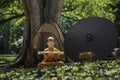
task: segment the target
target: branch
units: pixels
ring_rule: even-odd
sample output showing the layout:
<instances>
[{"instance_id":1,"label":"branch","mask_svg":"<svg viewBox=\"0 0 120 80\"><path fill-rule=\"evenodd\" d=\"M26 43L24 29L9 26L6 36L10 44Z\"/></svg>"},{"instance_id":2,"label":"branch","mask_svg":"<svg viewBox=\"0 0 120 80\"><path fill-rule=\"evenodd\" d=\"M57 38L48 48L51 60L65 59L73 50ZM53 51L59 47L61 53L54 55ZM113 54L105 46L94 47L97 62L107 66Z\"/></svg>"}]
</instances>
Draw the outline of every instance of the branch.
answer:
<instances>
[{"instance_id":1,"label":"branch","mask_svg":"<svg viewBox=\"0 0 120 80\"><path fill-rule=\"evenodd\" d=\"M0 24L3 24L10 21L14 19L19 18L24 16L24 13L10 17L6 19L0 20Z\"/></svg>"},{"instance_id":2,"label":"branch","mask_svg":"<svg viewBox=\"0 0 120 80\"><path fill-rule=\"evenodd\" d=\"M63 17L74 20L75 21L79 21L79 19L77 19L70 17L63 15L62 14Z\"/></svg>"}]
</instances>

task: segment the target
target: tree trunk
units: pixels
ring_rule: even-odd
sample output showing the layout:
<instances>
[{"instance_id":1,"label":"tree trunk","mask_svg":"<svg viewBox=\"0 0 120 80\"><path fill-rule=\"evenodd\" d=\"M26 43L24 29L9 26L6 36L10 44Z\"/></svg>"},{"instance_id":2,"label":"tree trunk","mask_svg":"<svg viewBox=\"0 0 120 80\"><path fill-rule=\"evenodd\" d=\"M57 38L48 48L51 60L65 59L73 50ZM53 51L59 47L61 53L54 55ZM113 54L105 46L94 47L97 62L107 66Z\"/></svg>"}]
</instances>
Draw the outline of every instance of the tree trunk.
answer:
<instances>
[{"instance_id":1,"label":"tree trunk","mask_svg":"<svg viewBox=\"0 0 120 80\"><path fill-rule=\"evenodd\" d=\"M42 57L41 57L37 56L37 51L39 50L43 50L46 46L46 42L45 41L48 36L54 36L56 39L56 45L58 49L63 50L63 42L64 40L62 32L60 28L59 27L60 24L61 10L63 6L63 0L23 0L23 4L26 18L25 25L24 36L23 47L20 52L18 57L11 63L6 66L9 67L15 67L19 66L24 65L28 67L32 67L37 66L38 62L42 60ZM38 57L40 58L38 59L37 57Z\"/></svg>"},{"instance_id":2,"label":"tree trunk","mask_svg":"<svg viewBox=\"0 0 120 80\"><path fill-rule=\"evenodd\" d=\"M3 53L8 54L9 52L9 39L10 27L6 25L5 26L3 32Z\"/></svg>"}]
</instances>

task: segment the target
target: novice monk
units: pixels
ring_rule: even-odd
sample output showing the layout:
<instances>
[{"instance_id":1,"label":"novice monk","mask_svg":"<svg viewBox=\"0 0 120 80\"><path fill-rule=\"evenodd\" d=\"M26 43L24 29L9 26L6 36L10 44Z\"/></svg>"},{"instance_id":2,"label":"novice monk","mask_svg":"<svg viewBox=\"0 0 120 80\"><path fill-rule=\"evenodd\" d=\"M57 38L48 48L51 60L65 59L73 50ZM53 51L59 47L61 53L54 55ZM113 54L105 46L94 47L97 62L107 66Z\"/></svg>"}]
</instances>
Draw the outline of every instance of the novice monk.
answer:
<instances>
[{"instance_id":1,"label":"novice monk","mask_svg":"<svg viewBox=\"0 0 120 80\"><path fill-rule=\"evenodd\" d=\"M48 48L44 49L44 51L50 53L50 54L44 54L44 60L38 64L38 67L43 68L49 66L63 65L64 64L64 62L60 61L61 54L53 53L52 52L61 52L58 49L53 46L55 45L55 41L53 37L48 37L47 41L48 40L47 45L48 45ZM51 52L51 53L50 53Z\"/></svg>"}]
</instances>

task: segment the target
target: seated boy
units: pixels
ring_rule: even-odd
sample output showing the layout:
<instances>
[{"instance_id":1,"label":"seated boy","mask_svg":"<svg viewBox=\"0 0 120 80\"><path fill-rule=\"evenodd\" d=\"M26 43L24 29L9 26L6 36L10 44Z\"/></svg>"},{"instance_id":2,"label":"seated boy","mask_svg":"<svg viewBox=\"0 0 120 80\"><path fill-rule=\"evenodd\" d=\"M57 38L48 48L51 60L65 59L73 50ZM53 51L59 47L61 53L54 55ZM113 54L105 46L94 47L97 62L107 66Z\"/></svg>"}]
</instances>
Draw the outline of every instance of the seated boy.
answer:
<instances>
[{"instance_id":1,"label":"seated boy","mask_svg":"<svg viewBox=\"0 0 120 80\"><path fill-rule=\"evenodd\" d=\"M44 54L44 60L38 64L38 67L43 68L49 66L63 65L65 63L61 61L60 62L60 58L62 54L52 53L53 52L58 52L59 53L60 52L57 48L53 47L55 46L55 39L52 37L48 37L47 42L48 48L47 48L43 50L47 53L48 51L48 54Z\"/></svg>"}]
</instances>

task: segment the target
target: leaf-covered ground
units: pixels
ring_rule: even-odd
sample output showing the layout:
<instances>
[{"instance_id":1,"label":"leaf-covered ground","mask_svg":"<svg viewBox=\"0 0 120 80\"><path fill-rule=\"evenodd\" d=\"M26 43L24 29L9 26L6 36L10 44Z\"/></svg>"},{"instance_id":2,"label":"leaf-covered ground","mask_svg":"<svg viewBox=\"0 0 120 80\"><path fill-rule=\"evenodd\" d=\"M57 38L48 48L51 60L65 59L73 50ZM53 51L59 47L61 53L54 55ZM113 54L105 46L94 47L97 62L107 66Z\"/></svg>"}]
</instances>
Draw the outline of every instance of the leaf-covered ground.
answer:
<instances>
[{"instance_id":1,"label":"leaf-covered ground","mask_svg":"<svg viewBox=\"0 0 120 80\"><path fill-rule=\"evenodd\" d=\"M67 64L63 66L49 67L41 69L37 68L24 68L20 67L22 68L5 69L0 70L0 80L120 80L120 60L115 60L117 61L113 60L115 61L99 61L86 63L82 64L78 62L79 63L73 63Z\"/></svg>"}]
</instances>

